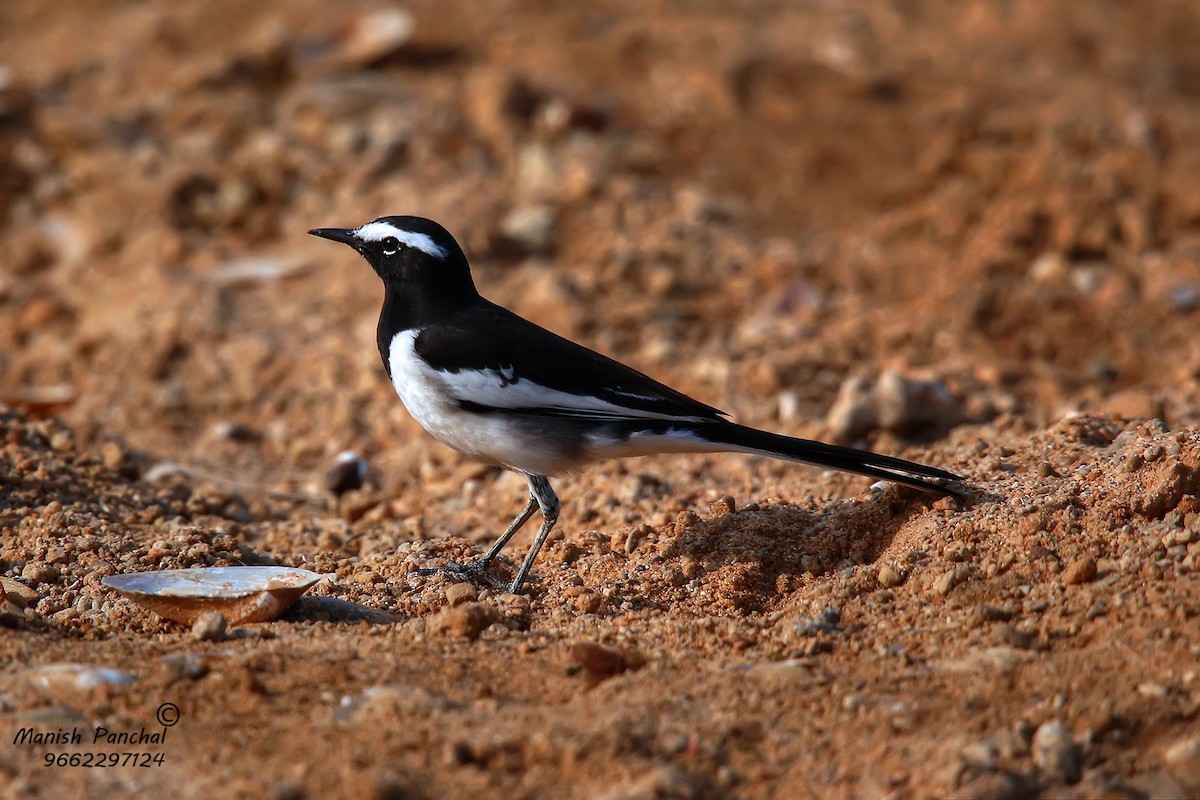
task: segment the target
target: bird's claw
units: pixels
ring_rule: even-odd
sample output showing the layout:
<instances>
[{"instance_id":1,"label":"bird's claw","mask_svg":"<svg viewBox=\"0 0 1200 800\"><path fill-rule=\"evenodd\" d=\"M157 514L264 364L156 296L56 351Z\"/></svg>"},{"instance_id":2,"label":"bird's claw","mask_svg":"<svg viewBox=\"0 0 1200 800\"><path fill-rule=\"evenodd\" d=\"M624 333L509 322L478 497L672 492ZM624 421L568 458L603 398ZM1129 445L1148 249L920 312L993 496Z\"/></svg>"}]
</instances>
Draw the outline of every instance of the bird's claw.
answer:
<instances>
[{"instance_id":1,"label":"bird's claw","mask_svg":"<svg viewBox=\"0 0 1200 800\"><path fill-rule=\"evenodd\" d=\"M416 574L424 576L443 574L477 586L482 582L489 588L498 588L507 584L488 575L488 571L491 562L482 558L468 563L463 563L448 559L444 566L427 568L418 568L413 570Z\"/></svg>"}]
</instances>

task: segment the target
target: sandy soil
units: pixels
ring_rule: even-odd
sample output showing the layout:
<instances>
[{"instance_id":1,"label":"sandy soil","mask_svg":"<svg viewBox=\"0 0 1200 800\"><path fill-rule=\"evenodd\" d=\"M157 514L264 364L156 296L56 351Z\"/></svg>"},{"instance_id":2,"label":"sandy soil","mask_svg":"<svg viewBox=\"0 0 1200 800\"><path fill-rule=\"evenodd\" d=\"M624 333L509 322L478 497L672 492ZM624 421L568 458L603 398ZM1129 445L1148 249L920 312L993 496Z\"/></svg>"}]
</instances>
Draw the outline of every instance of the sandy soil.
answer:
<instances>
[{"instance_id":1,"label":"sandy soil","mask_svg":"<svg viewBox=\"0 0 1200 800\"><path fill-rule=\"evenodd\" d=\"M6 796L354 797L1200 797L1200 103L1200 12L1192 3L953 2L436 3L194 2L24 2L0 6L0 788ZM372 343L381 288L364 263L303 231L392 213L433 216L460 236L485 295L758 426L900 454L965 474L972 489L962 504L767 459L686 455L606 464L557 482L565 512L523 598L413 572L486 547L525 498L519 478L464 461L423 434L393 396ZM101 585L104 575L230 563L300 565L331 576L277 622L194 631L146 612ZM322 482L337 452L350 448L371 465L367 486L335 498ZM46 756L116 752L162 755L147 767L44 766ZM167 734L138 746L90 742L96 727ZM20 729L85 731L82 745L16 742ZM61 663L121 671L68 673Z\"/></svg>"}]
</instances>

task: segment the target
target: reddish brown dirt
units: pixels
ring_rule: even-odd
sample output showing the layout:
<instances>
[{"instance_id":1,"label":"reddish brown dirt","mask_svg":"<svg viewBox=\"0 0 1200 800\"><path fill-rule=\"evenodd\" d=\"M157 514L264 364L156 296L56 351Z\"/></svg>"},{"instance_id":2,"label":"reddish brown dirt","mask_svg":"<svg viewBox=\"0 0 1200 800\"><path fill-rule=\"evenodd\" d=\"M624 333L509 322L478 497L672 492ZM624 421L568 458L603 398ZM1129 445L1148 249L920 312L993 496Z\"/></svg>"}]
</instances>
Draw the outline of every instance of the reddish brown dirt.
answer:
<instances>
[{"instance_id":1,"label":"reddish brown dirt","mask_svg":"<svg viewBox=\"0 0 1200 800\"><path fill-rule=\"evenodd\" d=\"M1200 797L1200 337L1200 13L1192 3L955 2L411 3L411 37L379 37L396 12L379 3L27 2L0 7L0 577L0 788L9 796L354 797ZM964 473L973 489L962 505L767 459L695 455L604 464L556 483L566 508L525 598L469 589L412 571L489 543L524 498L519 478L467 462L425 436L394 398L373 345L380 286L361 260L303 232L392 213L433 216L461 237L485 295L758 426L805 436L848 439ZM246 563L304 566L333 575L281 619L202 640L105 589L101 577L133 571ZM943 390L936 412L850 433L830 411L845 383L890 372ZM164 701L181 713L164 743L138 746L16 744L19 729L150 730ZM369 460L372 483L335 501L320 476L346 447ZM66 662L125 670L135 681L81 691L45 669ZM153 767L44 766L45 754L161 753ZM548 234L512 223L513 211L553 220Z\"/></svg>"}]
</instances>

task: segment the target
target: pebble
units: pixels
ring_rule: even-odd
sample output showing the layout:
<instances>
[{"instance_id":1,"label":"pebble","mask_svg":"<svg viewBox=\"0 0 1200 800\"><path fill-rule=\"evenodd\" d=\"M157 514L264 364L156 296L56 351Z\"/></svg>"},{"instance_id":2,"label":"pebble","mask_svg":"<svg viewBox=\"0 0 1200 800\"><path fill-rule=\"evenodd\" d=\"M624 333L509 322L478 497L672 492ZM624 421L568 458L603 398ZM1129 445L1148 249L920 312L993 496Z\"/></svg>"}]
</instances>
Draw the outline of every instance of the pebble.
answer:
<instances>
[{"instance_id":1,"label":"pebble","mask_svg":"<svg viewBox=\"0 0 1200 800\"><path fill-rule=\"evenodd\" d=\"M843 382L838 395L827 416L826 423L835 437L845 440L856 439L877 428L898 431L907 431L931 428L949 428L961 421L964 415L961 404L943 384L937 381L906 378L893 369L882 373L874 384L860 377L852 377Z\"/></svg>"},{"instance_id":2,"label":"pebble","mask_svg":"<svg viewBox=\"0 0 1200 800\"><path fill-rule=\"evenodd\" d=\"M945 573L935 580L933 587L936 593L943 597L947 595L958 585L967 579L969 572L966 568L958 568Z\"/></svg>"},{"instance_id":3,"label":"pebble","mask_svg":"<svg viewBox=\"0 0 1200 800\"><path fill-rule=\"evenodd\" d=\"M173 681L185 678L191 680L199 680L209 673L209 665L205 660L193 654L177 653L164 656L162 661Z\"/></svg>"},{"instance_id":4,"label":"pebble","mask_svg":"<svg viewBox=\"0 0 1200 800\"><path fill-rule=\"evenodd\" d=\"M593 614L599 612L604 606L605 598L596 592L584 591L574 598L574 606L580 613Z\"/></svg>"},{"instance_id":5,"label":"pebble","mask_svg":"<svg viewBox=\"0 0 1200 800\"><path fill-rule=\"evenodd\" d=\"M1150 682L1144 682L1138 684L1136 688L1138 693L1142 696L1152 699L1165 699L1170 693L1170 689L1166 685Z\"/></svg>"},{"instance_id":6,"label":"pebble","mask_svg":"<svg viewBox=\"0 0 1200 800\"><path fill-rule=\"evenodd\" d=\"M964 764L977 769L990 771L996 769L998 765L998 749L994 743L986 740L970 742L961 748L960 756Z\"/></svg>"},{"instance_id":7,"label":"pebble","mask_svg":"<svg viewBox=\"0 0 1200 800\"><path fill-rule=\"evenodd\" d=\"M643 524L629 531L623 544L624 551L627 555L631 555L636 551L640 544L652 534L653 530L649 525Z\"/></svg>"},{"instance_id":8,"label":"pebble","mask_svg":"<svg viewBox=\"0 0 1200 800\"><path fill-rule=\"evenodd\" d=\"M201 614L194 623L191 630L193 638L199 641L209 641L218 642L225 639L228 626L227 618L220 611L208 611Z\"/></svg>"},{"instance_id":9,"label":"pebble","mask_svg":"<svg viewBox=\"0 0 1200 800\"><path fill-rule=\"evenodd\" d=\"M877 579L881 586L888 588L893 588L900 585L904 582L904 576L891 565L885 564L879 568L877 575Z\"/></svg>"},{"instance_id":10,"label":"pebble","mask_svg":"<svg viewBox=\"0 0 1200 800\"><path fill-rule=\"evenodd\" d=\"M64 452L71 450L74 446L74 438L70 432L61 430L55 432L50 439L51 446L55 451Z\"/></svg>"},{"instance_id":11,"label":"pebble","mask_svg":"<svg viewBox=\"0 0 1200 800\"><path fill-rule=\"evenodd\" d=\"M26 608L37 602L39 598L38 592L12 578L0 577L0 589L5 597L22 608Z\"/></svg>"},{"instance_id":12,"label":"pebble","mask_svg":"<svg viewBox=\"0 0 1200 800\"><path fill-rule=\"evenodd\" d=\"M909 379L894 370L887 370L880 377L874 389L876 412L880 425L887 430L903 431L932 427L949 428L962 419L961 405L943 384L937 381Z\"/></svg>"},{"instance_id":13,"label":"pebble","mask_svg":"<svg viewBox=\"0 0 1200 800\"><path fill-rule=\"evenodd\" d=\"M217 422L211 429L213 437L220 440L241 443L248 443L257 441L261 437L252 427L242 422L227 420Z\"/></svg>"},{"instance_id":14,"label":"pebble","mask_svg":"<svg viewBox=\"0 0 1200 800\"><path fill-rule=\"evenodd\" d=\"M1034 734L1031 747L1031 753L1034 764L1048 780L1075 783L1080 779L1082 772L1081 755L1078 747L1072 740L1067 728L1061 721L1056 720L1040 725Z\"/></svg>"},{"instance_id":15,"label":"pebble","mask_svg":"<svg viewBox=\"0 0 1200 800\"><path fill-rule=\"evenodd\" d=\"M1069 272L1069 264L1064 256L1056 252L1048 251L1038 256L1030 265L1029 274L1034 281L1043 284L1054 284L1064 282Z\"/></svg>"},{"instance_id":16,"label":"pebble","mask_svg":"<svg viewBox=\"0 0 1200 800\"><path fill-rule=\"evenodd\" d=\"M697 514L690 510L680 511L674 522L674 535L680 536L700 523L701 519Z\"/></svg>"},{"instance_id":17,"label":"pebble","mask_svg":"<svg viewBox=\"0 0 1200 800\"><path fill-rule=\"evenodd\" d=\"M458 638L476 640L485 629L498 619L494 609L476 602L465 602L454 606L448 606L429 619L429 630L434 633L439 633Z\"/></svg>"},{"instance_id":18,"label":"pebble","mask_svg":"<svg viewBox=\"0 0 1200 800\"><path fill-rule=\"evenodd\" d=\"M1010 672L1022 663L1031 659L1030 655L1012 647L998 646L976 651L962 658L944 660L933 664L939 668L953 674L969 674L993 670L1000 672Z\"/></svg>"},{"instance_id":19,"label":"pebble","mask_svg":"<svg viewBox=\"0 0 1200 800\"><path fill-rule=\"evenodd\" d=\"M74 663L57 663L35 667L25 673L28 680L34 687L42 690L52 697L64 692L86 692L102 686L116 686L130 684L136 680L136 676L123 671L105 667Z\"/></svg>"},{"instance_id":20,"label":"pebble","mask_svg":"<svg viewBox=\"0 0 1200 800\"><path fill-rule=\"evenodd\" d=\"M840 612L836 609L825 608L816 617L802 619L797 626L797 630L800 635L810 636L822 633L834 633L838 631L841 620Z\"/></svg>"},{"instance_id":21,"label":"pebble","mask_svg":"<svg viewBox=\"0 0 1200 800\"><path fill-rule=\"evenodd\" d=\"M1166 770L1182 787L1191 796L1200 796L1200 736L1194 736L1176 742L1169 747L1164 754L1163 760Z\"/></svg>"},{"instance_id":22,"label":"pebble","mask_svg":"<svg viewBox=\"0 0 1200 800\"><path fill-rule=\"evenodd\" d=\"M585 555L588 551L583 548L579 543L573 541L569 541L552 551L551 558L562 564L572 564Z\"/></svg>"},{"instance_id":23,"label":"pebble","mask_svg":"<svg viewBox=\"0 0 1200 800\"><path fill-rule=\"evenodd\" d=\"M21 576L24 580L37 584L44 584L53 583L59 579L59 571L53 566L47 563L39 561L31 561L26 564L22 571Z\"/></svg>"},{"instance_id":24,"label":"pebble","mask_svg":"<svg viewBox=\"0 0 1200 800\"><path fill-rule=\"evenodd\" d=\"M385 8L363 13L354 20L350 28L337 44L337 48L330 58L340 64L362 66L372 64L398 51L408 44L414 34L416 24L413 16L408 10L397 8Z\"/></svg>"},{"instance_id":25,"label":"pebble","mask_svg":"<svg viewBox=\"0 0 1200 800\"><path fill-rule=\"evenodd\" d=\"M478 597L478 592L476 588L468 583L463 582L452 584L446 588L445 594L448 605L452 607L460 605L464 603L477 601Z\"/></svg>"},{"instance_id":26,"label":"pebble","mask_svg":"<svg viewBox=\"0 0 1200 800\"><path fill-rule=\"evenodd\" d=\"M1062 580L1065 585L1076 585L1089 582L1097 576L1097 565L1095 559L1090 556L1084 556L1071 562L1062 573Z\"/></svg>"},{"instance_id":27,"label":"pebble","mask_svg":"<svg viewBox=\"0 0 1200 800\"><path fill-rule=\"evenodd\" d=\"M335 715L335 719L394 719L398 716L423 716L458 709L460 705L444 695L428 691L416 685L402 684L390 684L369 687L357 696L344 696Z\"/></svg>"},{"instance_id":28,"label":"pebble","mask_svg":"<svg viewBox=\"0 0 1200 800\"><path fill-rule=\"evenodd\" d=\"M845 440L857 439L879 426L870 382L860 377L852 377L845 380L840 387L838 395L827 414L826 424L834 438Z\"/></svg>"},{"instance_id":29,"label":"pebble","mask_svg":"<svg viewBox=\"0 0 1200 800\"><path fill-rule=\"evenodd\" d=\"M363 485L369 471L367 463L362 457L353 451L348 450L340 453L335 457L334 462L326 473L324 480L325 488L339 497L349 491L360 489Z\"/></svg>"},{"instance_id":30,"label":"pebble","mask_svg":"<svg viewBox=\"0 0 1200 800\"><path fill-rule=\"evenodd\" d=\"M714 516L718 516L724 514L733 514L736 510L736 501L731 495L725 494L709 505L709 513Z\"/></svg>"},{"instance_id":31,"label":"pebble","mask_svg":"<svg viewBox=\"0 0 1200 800\"><path fill-rule=\"evenodd\" d=\"M498 250L517 256L549 254L553 249L555 227L557 223L557 213L552 206L539 204L515 208L504 217L499 226L499 234L496 244Z\"/></svg>"},{"instance_id":32,"label":"pebble","mask_svg":"<svg viewBox=\"0 0 1200 800\"><path fill-rule=\"evenodd\" d=\"M572 663L581 666L590 682L595 683L629 670L637 670L645 664L645 658L638 652L596 642L584 641L571 645L569 657Z\"/></svg>"}]
</instances>

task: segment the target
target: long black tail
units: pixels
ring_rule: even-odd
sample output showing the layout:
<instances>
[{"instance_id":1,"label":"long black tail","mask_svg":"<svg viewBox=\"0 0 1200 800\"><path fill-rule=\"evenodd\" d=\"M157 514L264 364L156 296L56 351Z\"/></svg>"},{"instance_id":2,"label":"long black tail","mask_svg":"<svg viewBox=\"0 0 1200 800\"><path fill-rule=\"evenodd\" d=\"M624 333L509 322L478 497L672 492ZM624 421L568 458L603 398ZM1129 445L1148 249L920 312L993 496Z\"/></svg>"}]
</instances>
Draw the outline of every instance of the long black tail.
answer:
<instances>
[{"instance_id":1,"label":"long black tail","mask_svg":"<svg viewBox=\"0 0 1200 800\"><path fill-rule=\"evenodd\" d=\"M951 472L898 458L866 451L772 433L725 421L698 424L694 431L706 440L734 451L758 454L840 470L894 482L925 491L959 498L959 492L922 478L941 480L963 481L961 477Z\"/></svg>"}]
</instances>

